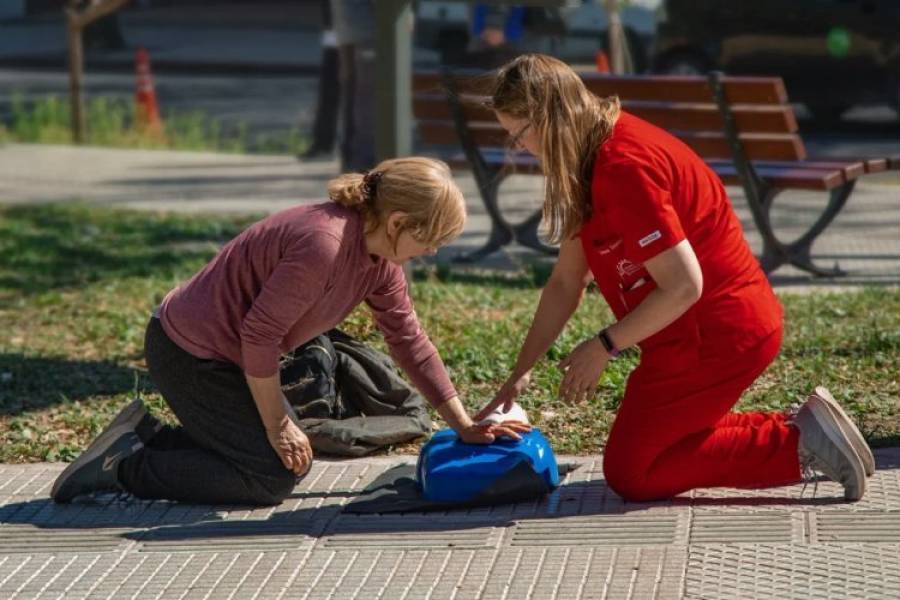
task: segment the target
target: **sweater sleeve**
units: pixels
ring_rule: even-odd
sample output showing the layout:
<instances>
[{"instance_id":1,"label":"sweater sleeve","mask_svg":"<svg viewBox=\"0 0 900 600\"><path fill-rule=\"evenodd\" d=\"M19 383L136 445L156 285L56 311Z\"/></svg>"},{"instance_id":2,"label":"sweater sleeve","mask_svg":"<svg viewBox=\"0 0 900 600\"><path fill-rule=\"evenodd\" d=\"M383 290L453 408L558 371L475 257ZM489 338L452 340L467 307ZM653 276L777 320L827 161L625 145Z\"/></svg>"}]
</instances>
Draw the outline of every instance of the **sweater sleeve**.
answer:
<instances>
[{"instance_id":1,"label":"sweater sleeve","mask_svg":"<svg viewBox=\"0 0 900 600\"><path fill-rule=\"evenodd\" d=\"M240 329L242 366L246 374L260 378L271 376L278 372L278 363L281 341L296 321L322 298L340 247L340 240L329 234L319 234L305 237L294 242L280 258L263 285L243 319Z\"/></svg>"},{"instance_id":2,"label":"sweater sleeve","mask_svg":"<svg viewBox=\"0 0 900 600\"><path fill-rule=\"evenodd\" d=\"M377 288L367 297L366 302L372 310L377 325L384 335L392 357L410 378L413 383L435 407L455 397L457 393L437 350L421 327L408 294L406 277L399 266L391 265L387 281Z\"/></svg>"}]
</instances>

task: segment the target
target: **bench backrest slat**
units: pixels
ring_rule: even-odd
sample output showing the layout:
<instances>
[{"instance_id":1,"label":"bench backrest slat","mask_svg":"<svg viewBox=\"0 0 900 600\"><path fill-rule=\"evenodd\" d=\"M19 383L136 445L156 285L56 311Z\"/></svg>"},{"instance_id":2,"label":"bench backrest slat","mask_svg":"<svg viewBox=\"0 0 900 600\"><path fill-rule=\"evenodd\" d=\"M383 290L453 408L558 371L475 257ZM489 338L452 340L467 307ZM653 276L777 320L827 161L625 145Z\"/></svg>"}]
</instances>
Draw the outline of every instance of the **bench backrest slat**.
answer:
<instances>
[{"instance_id":1,"label":"bench backrest slat","mask_svg":"<svg viewBox=\"0 0 900 600\"><path fill-rule=\"evenodd\" d=\"M713 91L705 77L699 76L606 76L596 73L581 75L589 91L599 96L617 95L622 99L695 103L714 103ZM725 95L731 104L754 104L763 105L787 103L787 94L781 79L777 77L724 76L723 80Z\"/></svg>"},{"instance_id":2,"label":"bench backrest slat","mask_svg":"<svg viewBox=\"0 0 900 600\"><path fill-rule=\"evenodd\" d=\"M607 75L585 71L581 76L589 90L599 96L619 95L621 99L695 103L714 103L713 91L705 76L673 76L661 75L645 76L639 75L625 76ZM731 104L786 104L789 100L781 77L723 76L725 95ZM437 71L416 71L413 78L413 94L428 93L442 93L445 88L445 77ZM452 77L459 92L488 93L488 75L458 70Z\"/></svg>"},{"instance_id":3,"label":"bench backrest slat","mask_svg":"<svg viewBox=\"0 0 900 600\"><path fill-rule=\"evenodd\" d=\"M619 95L624 109L674 134L705 159L730 159L733 155L724 133L724 122L707 79L701 76L612 76L586 72L582 76L589 90L600 96ZM722 82L746 156L751 160L802 160L807 157L803 142L797 133L797 122L781 79L777 77L749 77L723 76ZM418 123L418 136L423 143L458 147L459 142L447 97L444 76L437 72L418 72L413 77L413 111ZM474 143L481 147L504 146L509 138L478 96L466 95L475 92L485 93L487 81L484 76L454 73L453 85L462 95L464 111Z\"/></svg>"},{"instance_id":4,"label":"bench backrest slat","mask_svg":"<svg viewBox=\"0 0 900 600\"><path fill-rule=\"evenodd\" d=\"M742 134L741 139L747 153L759 160L796 160L798 156L805 158L805 151L799 136L792 134ZM672 134L679 138L701 156L710 159L727 159L731 157L730 148L723 132L704 132L671 130ZM419 120L417 130L420 137L427 144L441 146L459 146L459 140L453 121L441 120ZM474 143L481 147L493 148L506 146L509 140L507 132L495 122L482 122L469 122L469 129Z\"/></svg>"},{"instance_id":5,"label":"bench backrest slat","mask_svg":"<svg viewBox=\"0 0 900 600\"><path fill-rule=\"evenodd\" d=\"M723 131L723 118L716 105L636 101L627 100L622 102L624 110L665 129ZM743 133L795 133L798 129L796 118L790 106L771 105L767 106L740 105L733 108L738 130ZM417 119L437 120L452 119L452 110L444 95L422 94L414 98L413 112ZM494 113L484 105L482 98L465 98L464 113L467 121L495 121Z\"/></svg>"}]
</instances>

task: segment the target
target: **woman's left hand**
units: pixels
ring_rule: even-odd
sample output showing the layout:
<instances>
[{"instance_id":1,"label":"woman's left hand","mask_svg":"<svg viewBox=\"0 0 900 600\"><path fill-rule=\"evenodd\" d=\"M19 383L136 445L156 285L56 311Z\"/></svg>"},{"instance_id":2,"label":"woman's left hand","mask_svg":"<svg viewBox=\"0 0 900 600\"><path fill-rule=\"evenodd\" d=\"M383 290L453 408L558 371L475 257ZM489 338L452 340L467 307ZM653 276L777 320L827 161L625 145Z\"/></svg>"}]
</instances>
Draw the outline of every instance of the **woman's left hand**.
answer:
<instances>
[{"instance_id":1,"label":"woman's left hand","mask_svg":"<svg viewBox=\"0 0 900 600\"><path fill-rule=\"evenodd\" d=\"M598 338L594 337L580 344L565 358L557 365L565 374L559 390L559 398L569 402L577 402L584 401L590 398L596 388L601 374L609 361L609 355Z\"/></svg>"}]
</instances>

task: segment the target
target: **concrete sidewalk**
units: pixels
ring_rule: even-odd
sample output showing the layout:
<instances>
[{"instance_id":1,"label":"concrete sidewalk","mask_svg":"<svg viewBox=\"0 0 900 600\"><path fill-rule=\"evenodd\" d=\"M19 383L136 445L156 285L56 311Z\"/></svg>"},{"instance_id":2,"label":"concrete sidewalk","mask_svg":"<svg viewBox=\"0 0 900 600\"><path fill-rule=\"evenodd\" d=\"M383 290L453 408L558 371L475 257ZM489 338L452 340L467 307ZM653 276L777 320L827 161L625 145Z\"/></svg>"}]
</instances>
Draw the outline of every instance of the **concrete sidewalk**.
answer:
<instances>
[{"instance_id":1,"label":"concrete sidewalk","mask_svg":"<svg viewBox=\"0 0 900 600\"><path fill-rule=\"evenodd\" d=\"M12 144L0 147L0 204L84 201L105 205L143 209L200 212L241 212L263 214L298 204L325 201L327 180L337 174L338 166L334 161L300 163L290 156L234 155L210 153L126 150L86 147ZM900 283L900 172L868 175L860 180L848 204L813 247L813 258L825 267L838 263L850 276L832 280L815 278L787 266L773 273L772 282L781 289L807 289L811 286L879 285ZM798 235L826 204L824 193L794 191L777 197L772 221L785 239ZM438 254L438 260L448 260L460 253L478 248L486 240L490 225L471 175L457 172L457 180L467 199L470 218L462 236ZM505 214L513 221L523 220L540 206L542 180L537 176L514 176L505 181L499 198ZM479 266L510 269L550 258L513 245L485 259ZM753 250L759 251L760 243L740 188L728 189Z\"/></svg>"},{"instance_id":2,"label":"concrete sidewalk","mask_svg":"<svg viewBox=\"0 0 900 600\"><path fill-rule=\"evenodd\" d=\"M876 450L878 469L863 500L853 505L843 502L839 485L822 480L813 499L811 485L801 499L802 485L758 491L726 489L701 490L665 503L625 503L604 484L600 459L559 457L561 462L578 462L561 487L540 502L441 513L359 516L342 513L342 507L386 469L411 457L318 461L288 501L275 508L258 509L234 506L193 506L102 496L66 506L53 505L48 490L63 464L0 465L0 597L10 599L148 598L435 599L698 599L894 599L900 589L900 448Z\"/></svg>"}]
</instances>

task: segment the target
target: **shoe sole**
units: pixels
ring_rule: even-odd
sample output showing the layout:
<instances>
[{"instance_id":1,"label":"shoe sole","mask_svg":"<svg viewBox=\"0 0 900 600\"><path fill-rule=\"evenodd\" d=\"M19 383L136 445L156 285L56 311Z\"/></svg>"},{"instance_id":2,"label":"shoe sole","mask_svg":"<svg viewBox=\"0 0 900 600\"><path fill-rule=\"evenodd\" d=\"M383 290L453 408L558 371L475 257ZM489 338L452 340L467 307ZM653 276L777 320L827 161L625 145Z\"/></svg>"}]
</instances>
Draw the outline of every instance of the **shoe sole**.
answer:
<instances>
[{"instance_id":1,"label":"shoe sole","mask_svg":"<svg viewBox=\"0 0 900 600\"><path fill-rule=\"evenodd\" d=\"M119 412L112 422L106 427L106 430L125 425L129 426L134 430L147 412L141 400L136 399Z\"/></svg>"},{"instance_id":2,"label":"shoe sole","mask_svg":"<svg viewBox=\"0 0 900 600\"><path fill-rule=\"evenodd\" d=\"M822 430L827 437L852 465L858 484L858 495L853 495L845 485L845 500L858 501L865 495L867 481L862 459L858 455L848 437L840 426L839 420L835 417L826 401L816 396L811 396L807 401L806 405Z\"/></svg>"},{"instance_id":3,"label":"shoe sole","mask_svg":"<svg viewBox=\"0 0 900 600\"><path fill-rule=\"evenodd\" d=\"M825 403L834 415L841 429L862 461L865 469L866 476L872 476L875 471L875 461L872 452L861 433L847 414L826 388L820 386L815 388L813 395L817 397Z\"/></svg>"},{"instance_id":4,"label":"shoe sole","mask_svg":"<svg viewBox=\"0 0 900 600\"><path fill-rule=\"evenodd\" d=\"M117 427L106 429L77 459L67 466L55 481L50 494L51 498L56 502L61 503L68 503L72 499L62 500L57 499L60 490L72 474L84 465L97 458L107 451L110 445L121 436L130 433L136 434L134 430L125 425L121 425ZM140 443L132 447L133 452L143 446Z\"/></svg>"}]
</instances>

